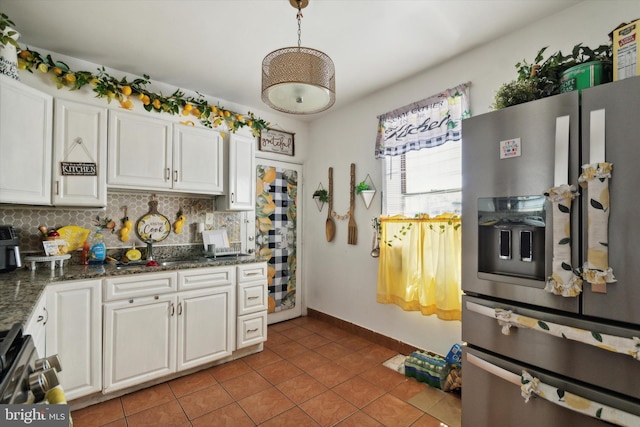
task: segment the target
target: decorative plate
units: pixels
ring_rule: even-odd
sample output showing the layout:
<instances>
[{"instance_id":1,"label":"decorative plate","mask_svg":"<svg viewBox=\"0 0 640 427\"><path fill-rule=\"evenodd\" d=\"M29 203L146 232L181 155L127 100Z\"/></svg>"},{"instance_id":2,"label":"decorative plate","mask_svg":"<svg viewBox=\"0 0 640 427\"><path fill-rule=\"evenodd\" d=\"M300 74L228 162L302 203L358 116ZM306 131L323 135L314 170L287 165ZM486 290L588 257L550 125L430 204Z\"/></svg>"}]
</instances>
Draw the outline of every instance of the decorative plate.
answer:
<instances>
[{"instance_id":1,"label":"decorative plate","mask_svg":"<svg viewBox=\"0 0 640 427\"><path fill-rule=\"evenodd\" d=\"M139 219L137 226L137 232L140 238L145 242L150 240L153 242L158 242L165 239L169 236L171 229L171 223L165 216L159 213L148 213Z\"/></svg>"}]
</instances>

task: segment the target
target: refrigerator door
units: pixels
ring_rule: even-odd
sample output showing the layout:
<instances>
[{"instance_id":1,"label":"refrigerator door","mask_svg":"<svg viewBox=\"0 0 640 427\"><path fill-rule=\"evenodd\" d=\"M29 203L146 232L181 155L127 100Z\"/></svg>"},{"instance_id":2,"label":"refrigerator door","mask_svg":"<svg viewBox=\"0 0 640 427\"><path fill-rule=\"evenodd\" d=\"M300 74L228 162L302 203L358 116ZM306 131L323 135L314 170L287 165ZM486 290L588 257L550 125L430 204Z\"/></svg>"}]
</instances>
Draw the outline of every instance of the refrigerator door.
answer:
<instances>
[{"instance_id":1,"label":"refrigerator door","mask_svg":"<svg viewBox=\"0 0 640 427\"><path fill-rule=\"evenodd\" d=\"M550 204L544 200L543 194L557 183L554 176L564 183L576 183L579 175L579 99L577 91L511 107L466 119L462 124L462 166L463 170L462 213L465 224L462 230L462 288L467 293L497 297L577 313L579 309L579 298L565 298L544 292L545 278L551 275L552 259L552 234ZM568 118L569 147L565 151L565 173L556 173L555 163L556 131L559 122ZM578 236L579 205L572 213L572 234ZM526 207L539 204L542 197L543 213L538 213L538 207ZM572 263L577 266L579 261L577 246ZM532 208L532 214L527 216L526 210Z\"/></svg>"},{"instance_id":2,"label":"refrigerator door","mask_svg":"<svg viewBox=\"0 0 640 427\"><path fill-rule=\"evenodd\" d=\"M587 163L591 156L589 149L591 142L591 127L596 125L592 120L592 113L604 109L605 137L605 160L613 165L613 171L609 184L610 208L609 212L608 251L609 264L617 281L606 285L606 293L593 292L589 283L583 283L583 314L600 318L640 325L640 264L639 260L640 246L640 198L639 194L640 174L640 77L634 77L582 91L582 106L583 162ZM587 254L587 218L584 219L583 253ZM584 213L590 198L588 192L581 188L583 209Z\"/></svg>"},{"instance_id":3,"label":"refrigerator door","mask_svg":"<svg viewBox=\"0 0 640 427\"><path fill-rule=\"evenodd\" d=\"M528 308L512 303L503 303L467 296L463 296L462 338L469 346L482 348L494 353L532 365L584 383L595 384L600 388L623 394L640 402L640 388L637 380L640 373L640 364L632 355L614 352L576 340L552 335L535 328L511 326L509 335L502 334L502 328L495 317L487 317L482 312L493 312L496 308L512 311L514 316L526 316L527 325L534 319L547 325L556 325L588 331L593 335L616 337L628 340L632 347L633 337L640 336L640 327L632 329L603 324Z\"/></svg>"},{"instance_id":4,"label":"refrigerator door","mask_svg":"<svg viewBox=\"0 0 640 427\"><path fill-rule=\"evenodd\" d=\"M462 401L462 427L538 427L542 426L549 427L597 427L611 426L612 424L571 410L553 403L540 397L532 397L525 403L519 385L510 382L472 363L478 359L491 364L519 377L523 369L542 382L576 395L637 416L640 415L640 405L636 402L606 394L592 388L565 378L559 377L523 364L494 356L479 350L463 347L464 393Z\"/></svg>"}]
</instances>

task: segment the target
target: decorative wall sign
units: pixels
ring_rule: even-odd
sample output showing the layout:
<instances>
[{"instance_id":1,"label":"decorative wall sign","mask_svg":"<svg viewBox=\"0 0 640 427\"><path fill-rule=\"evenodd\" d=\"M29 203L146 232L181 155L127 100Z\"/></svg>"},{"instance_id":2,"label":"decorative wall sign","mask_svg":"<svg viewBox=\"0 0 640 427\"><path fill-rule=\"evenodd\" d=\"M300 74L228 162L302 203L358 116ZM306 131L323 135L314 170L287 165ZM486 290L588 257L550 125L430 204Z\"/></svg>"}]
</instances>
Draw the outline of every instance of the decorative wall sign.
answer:
<instances>
[{"instance_id":1,"label":"decorative wall sign","mask_svg":"<svg viewBox=\"0 0 640 427\"><path fill-rule=\"evenodd\" d=\"M60 162L62 176L97 176L97 164L91 155L81 137L77 137L69 147L68 151L65 154L64 160ZM72 162L66 161L73 150L80 145L90 162Z\"/></svg>"},{"instance_id":2,"label":"decorative wall sign","mask_svg":"<svg viewBox=\"0 0 640 427\"><path fill-rule=\"evenodd\" d=\"M61 168L61 176L97 176L97 167L96 163L82 162L60 162Z\"/></svg>"},{"instance_id":3,"label":"decorative wall sign","mask_svg":"<svg viewBox=\"0 0 640 427\"><path fill-rule=\"evenodd\" d=\"M294 133L290 133L285 131L281 131L268 128L261 131L259 142L259 151L269 152L294 156L295 152L294 141Z\"/></svg>"}]
</instances>

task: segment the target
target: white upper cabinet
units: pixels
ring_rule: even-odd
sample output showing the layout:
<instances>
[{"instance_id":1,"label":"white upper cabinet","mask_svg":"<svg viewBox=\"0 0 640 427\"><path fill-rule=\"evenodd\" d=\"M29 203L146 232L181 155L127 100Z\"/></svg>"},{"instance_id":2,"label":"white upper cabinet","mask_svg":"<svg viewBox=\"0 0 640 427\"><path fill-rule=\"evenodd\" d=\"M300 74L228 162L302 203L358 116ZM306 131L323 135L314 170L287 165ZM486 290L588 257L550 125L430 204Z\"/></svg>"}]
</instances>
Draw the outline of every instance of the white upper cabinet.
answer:
<instances>
[{"instance_id":1,"label":"white upper cabinet","mask_svg":"<svg viewBox=\"0 0 640 427\"><path fill-rule=\"evenodd\" d=\"M256 174L255 151L255 138L236 133L232 133L226 142L227 152L227 157L225 163L227 174L227 184L225 187L225 195L216 199L216 206L218 210L246 211L255 209L255 196Z\"/></svg>"},{"instance_id":2,"label":"white upper cabinet","mask_svg":"<svg viewBox=\"0 0 640 427\"><path fill-rule=\"evenodd\" d=\"M222 160L223 152L223 142L220 133L211 129L195 128L153 117L149 117L128 112L111 110L109 114L108 157L108 186L115 188L145 189L161 191L174 191L204 194L221 194L223 190Z\"/></svg>"},{"instance_id":3,"label":"white upper cabinet","mask_svg":"<svg viewBox=\"0 0 640 427\"><path fill-rule=\"evenodd\" d=\"M54 115L53 184L53 205L58 206L75 206L102 207L106 206L107 200L106 178L107 174L107 109L67 100L56 99ZM79 175L83 173L88 175Z\"/></svg>"},{"instance_id":4,"label":"white upper cabinet","mask_svg":"<svg viewBox=\"0 0 640 427\"><path fill-rule=\"evenodd\" d=\"M222 194L224 181L223 168L223 139L219 132L210 129L196 128L179 124L174 124L173 139L173 189L177 190L210 194Z\"/></svg>"},{"instance_id":5,"label":"white upper cabinet","mask_svg":"<svg viewBox=\"0 0 640 427\"><path fill-rule=\"evenodd\" d=\"M0 79L0 203L51 205L51 184L52 136L52 121L53 101L51 96L10 79Z\"/></svg>"},{"instance_id":6,"label":"white upper cabinet","mask_svg":"<svg viewBox=\"0 0 640 427\"><path fill-rule=\"evenodd\" d=\"M109 110L108 152L108 185L117 188L150 189L171 189L172 179L172 140L171 123L154 117L139 115L124 111Z\"/></svg>"}]
</instances>

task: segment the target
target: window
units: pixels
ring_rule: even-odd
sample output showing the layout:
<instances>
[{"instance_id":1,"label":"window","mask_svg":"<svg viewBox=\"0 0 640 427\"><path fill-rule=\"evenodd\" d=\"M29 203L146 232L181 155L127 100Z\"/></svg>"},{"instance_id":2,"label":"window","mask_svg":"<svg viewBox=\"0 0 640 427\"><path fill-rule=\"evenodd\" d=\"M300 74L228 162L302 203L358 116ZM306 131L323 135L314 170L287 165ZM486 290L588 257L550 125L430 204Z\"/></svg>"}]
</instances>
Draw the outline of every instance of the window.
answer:
<instances>
[{"instance_id":1,"label":"window","mask_svg":"<svg viewBox=\"0 0 640 427\"><path fill-rule=\"evenodd\" d=\"M410 151L399 156L388 156L383 159L383 215L402 215L413 218L416 214L428 214L432 216L446 213L461 214L461 140L448 142L433 148L416 151Z\"/></svg>"},{"instance_id":2,"label":"window","mask_svg":"<svg viewBox=\"0 0 640 427\"><path fill-rule=\"evenodd\" d=\"M435 314L444 320L461 320L461 314L461 217L461 124L462 118L468 116L468 85L464 84L431 97L380 116L375 154L383 163L383 215L380 219L381 242L376 301L383 304L395 304L406 310L418 310L425 315Z\"/></svg>"},{"instance_id":3,"label":"window","mask_svg":"<svg viewBox=\"0 0 640 427\"><path fill-rule=\"evenodd\" d=\"M469 84L463 84L456 87L380 116L375 155L383 161L383 215L401 215L412 217L418 214L438 215L442 213L450 213L459 214L461 210L461 125L462 119L469 116Z\"/></svg>"}]
</instances>

